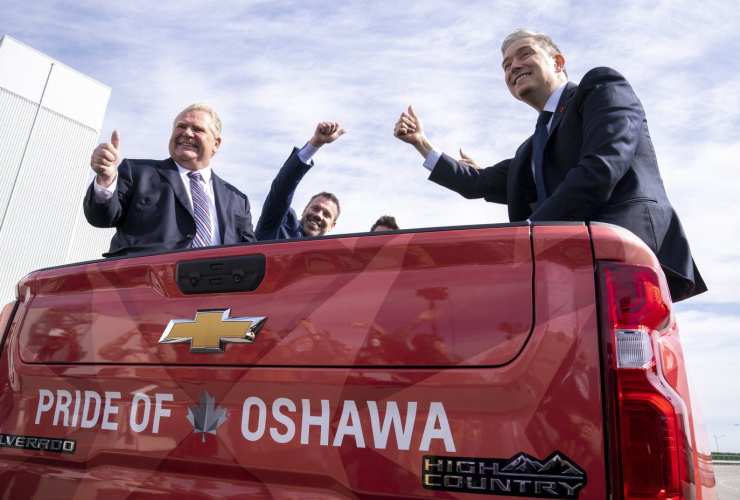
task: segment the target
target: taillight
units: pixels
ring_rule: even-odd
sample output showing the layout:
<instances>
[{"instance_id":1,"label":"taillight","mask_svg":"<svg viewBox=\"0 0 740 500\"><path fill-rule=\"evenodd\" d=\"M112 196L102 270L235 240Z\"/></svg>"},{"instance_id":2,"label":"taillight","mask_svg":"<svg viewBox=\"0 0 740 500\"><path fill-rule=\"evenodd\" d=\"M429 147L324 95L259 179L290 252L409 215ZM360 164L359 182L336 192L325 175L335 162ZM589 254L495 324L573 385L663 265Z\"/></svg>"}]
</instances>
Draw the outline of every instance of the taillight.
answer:
<instances>
[{"instance_id":1,"label":"taillight","mask_svg":"<svg viewBox=\"0 0 740 500\"><path fill-rule=\"evenodd\" d=\"M653 330L659 330L665 326L670 317L671 307L664 297L660 281L655 270L649 267L611 263L602 263L601 268L606 281L608 317L611 328L647 328Z\"/></svg>"},{"instance_id":2,"label":"taillight","mask_svg":"<svg viewBox=\"0 0 740 500\"><path fill-rule=\"evenodd\" d=\"M3 349L8 331L9 326L12 319L18 306L18 301L5 305L0 312L0 352Z\"/></svg>"},{"instance_id":3,"label":"taillight","mask_svg":"<svg viewBox=\"0 0 740 500\"><path fill-rule=\"evenodd\" d=\"M618 429L616 441L621 469L621 490L623 500L652 499L681 499L684 486L689 479L687 458L689 445L685 435L685 405L678 395L663 378L659 358L655 354L659 335L672 323L671 304L666 285L655 270L649 267L609 262L599 262L598 266L606 326L609 332L610 357L613 363L612 372L616 374L616 420Z\"/></svg>"}]
</instances>

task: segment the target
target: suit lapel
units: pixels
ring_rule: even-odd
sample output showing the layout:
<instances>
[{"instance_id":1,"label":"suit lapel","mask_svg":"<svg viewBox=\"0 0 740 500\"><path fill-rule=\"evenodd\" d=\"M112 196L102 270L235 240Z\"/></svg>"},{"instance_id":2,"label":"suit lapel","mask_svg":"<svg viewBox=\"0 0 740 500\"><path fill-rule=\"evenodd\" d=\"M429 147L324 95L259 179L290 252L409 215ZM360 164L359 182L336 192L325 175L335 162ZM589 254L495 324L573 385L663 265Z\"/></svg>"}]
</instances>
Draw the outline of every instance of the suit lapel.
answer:
<instances>
[{"instance_id":1,"label":"suit lapel","mask_svg":"<svg viewBox=\"0 0 740 500\"><path fill-rule=\"evenodd\" d=\"M224 183L212 170L211 172L213 189L215 198L215 202L219 228L220 240L222 244L226 244L225 237L225 233L227 218L226 206L228 205L228 196L229 192Z\"/></svg>"},{"instance_id":2,"label":"suit lapel","mask_svg":"<svg viewBox=\"0 0 740 500\"><path fill-rule=\"evenodd\" d=\"M550 127L548 135L548 141L560 123L577 88L577 84L570 82L568 82L559 100L554 114L553 121Z\"/></svg>"},{"instance_id":3,"label":"suit lapel","mask_svg":"<svg viewBox=\"0 0 740 500\"><path fill-rule=\"evenodd\" d=\"M193 209L184 184L180 176L179 171L174 161L170 158L158 164L158 172L170 183L177 198L190 214L193 217Z\"/></svg>"}]
</instances>

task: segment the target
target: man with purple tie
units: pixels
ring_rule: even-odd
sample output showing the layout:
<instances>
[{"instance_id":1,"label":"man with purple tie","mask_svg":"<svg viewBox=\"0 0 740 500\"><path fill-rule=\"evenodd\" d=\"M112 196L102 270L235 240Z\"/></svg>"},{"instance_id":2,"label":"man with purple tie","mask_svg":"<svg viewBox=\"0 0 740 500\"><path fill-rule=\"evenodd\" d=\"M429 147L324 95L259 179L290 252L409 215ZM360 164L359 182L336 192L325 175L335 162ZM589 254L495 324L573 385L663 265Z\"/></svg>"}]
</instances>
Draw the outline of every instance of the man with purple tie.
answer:
<instances>
[{"instance_id":1,"label":"man with purple tie","mask_svg":"<svg viewBox=\"0 0 740 500\"><path fill-rule=\"evenodd\" d=\"M87 192L84 202L84 213L89 223L96 227L115 227L116 231L105 257L125 256L145 252L155 252L254 241L248 197L233 186L220 179L211 169L211 161L221 145L221 123L216 113L205 104L197 103L187 107L175 118L169 145L170 158L162 161L121 159L120 132L114 131L110 143L102 143L94 150L90 165L97 175Z\"/></svg>"}]
</instances>

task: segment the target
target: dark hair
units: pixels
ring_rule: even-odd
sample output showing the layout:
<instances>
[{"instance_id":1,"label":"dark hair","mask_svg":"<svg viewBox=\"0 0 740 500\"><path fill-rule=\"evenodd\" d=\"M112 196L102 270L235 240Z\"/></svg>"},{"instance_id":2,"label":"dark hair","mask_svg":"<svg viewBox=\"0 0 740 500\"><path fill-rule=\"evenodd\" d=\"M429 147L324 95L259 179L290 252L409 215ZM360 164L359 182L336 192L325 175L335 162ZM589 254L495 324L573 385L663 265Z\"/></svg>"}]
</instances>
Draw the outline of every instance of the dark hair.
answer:
<instances>
[{"instance_id":1,"label":"dark hair","mask_svg":"<svg viewBox=\"0 0 740 500\"><path fill-rule=\"evenodd\" d=\"M390 228L392 230L398 230L400 229L396 221L395 217L387 215L384 215L377 220L373 225L370 231L374 231L378 226L382 226Z\"/></svg>"},{"instance_id":2,"label":"dark hair","mask_svg":"<svg viewBox=\"0 0 740 500\"><path fill-rule=\"evenodd\" d=\"M341 212L341 210L338 198L333 193L325 192L321 192L313 196L312 196L307 205L310 205L313 200L318 197L323 197L328 199L334 203L337 207L337 214L335 220L337 220Z\"/></svg>"}]
</instances>

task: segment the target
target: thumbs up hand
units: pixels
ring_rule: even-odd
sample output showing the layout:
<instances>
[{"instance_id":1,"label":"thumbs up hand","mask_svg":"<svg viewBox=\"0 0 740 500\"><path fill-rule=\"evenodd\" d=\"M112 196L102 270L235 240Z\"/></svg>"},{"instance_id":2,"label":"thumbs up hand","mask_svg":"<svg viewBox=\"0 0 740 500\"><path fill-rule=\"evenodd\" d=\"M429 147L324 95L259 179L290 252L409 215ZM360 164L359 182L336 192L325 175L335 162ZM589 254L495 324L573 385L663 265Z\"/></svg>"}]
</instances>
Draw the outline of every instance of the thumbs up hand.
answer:
<instances>
[{"instance_id":1,"label":"thumbs up hand","mask_svg":"<svg viewBox=\"0 0 740 500\"><path fill-rule=\"evenodd\" d=\"M415 146L421 142L424 135L424 129L421 120L414 111L412 106L409 106L408 111L404 111L400 117L394 128L394 136L404 142L411 144Z\"/></svg>"},{"instance_id":2,"label":"thumbs up hand","mask_svg":"<svg viewBox=\"0 0 740 500\"><path fill-rule=\"evenodd\" d=\"M413 145L424 158L427 158L429 154L434 148L424 133L424 128L421 119L414 111L413 106L409 106L408 111L403 112L400 117L394 128L393 136L404 142Z\"/></svg>"},{"instance_id":3,"label":"thumbs up hand","mask_svg":"<svg viewBox=\"0 0 740 500\"><path fill-rule=\"evenodd\" d=\"M97 183L103 187L108 187L117 178L117 169L122 160L120 152L120 135L117 129L112 133L111 142L98 145L91 157L91 167L97 174Z\"/></svg>"}]
</instances>

